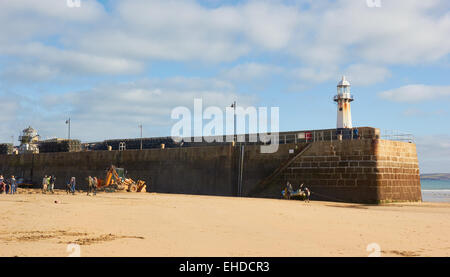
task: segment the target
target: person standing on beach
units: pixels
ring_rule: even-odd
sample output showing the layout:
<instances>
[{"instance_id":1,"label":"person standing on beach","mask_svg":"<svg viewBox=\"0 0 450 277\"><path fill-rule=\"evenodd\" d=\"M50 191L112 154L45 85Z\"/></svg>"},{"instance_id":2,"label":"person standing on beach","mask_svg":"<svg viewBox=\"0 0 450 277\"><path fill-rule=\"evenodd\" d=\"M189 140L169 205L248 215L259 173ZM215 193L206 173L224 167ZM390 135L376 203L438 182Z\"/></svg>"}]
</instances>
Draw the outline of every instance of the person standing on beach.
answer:
<instances>
[{"instance_id":1,"label":"person standing on beach","mask_svg":"<svg viewBox=\"0 0 450 277\"><path fill-rule=\"evenodd\" d=\"M53 195L54 193L54 188L56 180L55 176L53 174L50 178L49 185L50 185L50 189L49 189Z\"/></svg>"},{"instance_id":2,"label":"person standing on beach","mask_svg":"<svg viewBox=\"0 0 450 277\"><path fill-rule=\"evenodd\" d=\"M17 185L16 180L14 175L11 176L10 184L10 188L11 194L15 194L17 189Z\"/></svg>"},{"instance_id":3,"label":"person standing on beach","mask_svg":"<svg viewBox=\"0 0 450 277\"><path fill-rule=\"evenodd\" d=\"M94 182L92 177L90 176L89 175L87 179L88 181L88 188L87 195L90 195L91 191L93 191L93 182Z\"/></svg>"},{"instance_id":4,"label":"person standing on beach","mask_svg":"<svg viewBox=\"0 0 450 277\"><path fill-rule=\"evenodd\" d=\"M95 196L96 194L97 186L98 182L97 177L93 177L93 190Z\"/></svg>"},{"instance_id":5,"label":"person standing on beach","mask_svg":"<svg viewBox=\"0 0 450 277\"><path fill-rule=\"evenodd\" d=\"M2 193L6 193L6 184L5 184L3 175L0 175L0 185L2 189Z\"/></svg>"},{"instance_id":6,"label":"person standing on beach","mask_svg":"<svg viewBox=\"0 0 450 277\"><path fill-rule=\"evenodd\" d=\"M292 193L292 186L289 181L287 181L285 189L285 195L286 193L285 197L289 200Z\"/></svg>"},{"instance_id":7,"label":"person standing on beach","mask_svg":"<svg viewBox=\"0 0 450 277\"><path fill-rule=\"evenodd\" d=\"M47 191L50 192L51 188L51 183L50 182L51 178L50 174L48 177L47 175Z\"/></svg>"},{"instance_id":8,"label":"person standing on beach","mask_svg":"<svg viewBox=\"0 0 450 277\"><path fill-rule=\"evenodd\" d=\"M310 191L306 186L305 188L305 194L306 198L305 201L308 202L310 201Z\"/></svg>"},{"instance_id":9,"label":"person standing on beach","mask_svg":"<svg viewBox=\"0 0 450 277\"><path fill-rule=\"evenodd\" d=\"M290 194L292 194L293 190L292 184L288 181L287 182L287 187Z\"/></svg>"},{"instance_id":10,"label":"person standing on beach","mask_svg":"<svg viewBox=\"0 0 450 277\"><path fill-rule=\"evenodd\" d=\"M75 194L76 180L76 178L75 177L71 177L70 184L71 191L73 195Z\"/></svg>"},{"instance_id":11,"label":"person standing on beach","mask_svg":"<svg viewBox=\"0 0 450 277\"><path fill-rule=\"evenodd\" d=\"M47 175L45 175L42 181L42 192L45 193L47 191L48 181Z\"/></svg>"}]
</instances>

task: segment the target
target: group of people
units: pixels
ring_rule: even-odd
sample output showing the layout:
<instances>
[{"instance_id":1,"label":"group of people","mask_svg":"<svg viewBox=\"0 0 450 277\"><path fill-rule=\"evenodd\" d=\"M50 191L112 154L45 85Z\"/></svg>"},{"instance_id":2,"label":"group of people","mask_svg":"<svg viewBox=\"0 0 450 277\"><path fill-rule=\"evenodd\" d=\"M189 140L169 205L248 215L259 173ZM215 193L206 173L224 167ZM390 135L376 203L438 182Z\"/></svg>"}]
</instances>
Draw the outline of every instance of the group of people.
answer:
<instances>
[{"instance_id":1,"label":"group of people","mask_svg":"<svg viewBox=\"0 0 450 277\"><path fill-rule=\"evenodd\" d=\"M7 180L2 176L4 175L0 175L0 189L2 193L9 194L15 194L17 191L17 182L14 175L13 174L9 180Z\"/></svg>"},{"instance_id":2,"label":"group of people","mask_svg":"<svg viewBox=\"0 0 450 277\"><path fill-rule=\"evenodd\" d=\"M17 182L13 174L9 180L5 179L3 175L0 174L0 193L11 194L15 194L17 191ZM50 176L45 175L42 180L42 193L46 193L49 192L54 193L54 190L56 181L56 177L53 175L48 175ZM96 195L98 181L97 177L90 176L87 178L88 184L88 188L87 195L91 194ZM75 194L76 184L76 178L71 176L69 183L67 183L66 189L67 193Z\"/></svg>"},{"instance_id":3,"label":"group of people","mask_svg":"<svg viewBox=\"0 0 450 277\"><path fill-rule=\"evenodd\" d=\"M43 179L42 188L43 194L47 191L52 191L50 192L54 193L54 188L56 180L56 176L48 176L46 175ZM87 194L90 195L90 193L92 193L96 196L97 186L97 177L93 177L89 176L87 179L88 183L88 190ZM66 192L69 193L75 194L76 190L76 177L71 177L69 181L66 186Z\"/></svg>"},{"instance_id":4,"label":"group of people","mask_svg":"<svg viewBox=\"0 0 450 277\"><path fill-rule=\"evenodd\" d=\"M309 189L302 183L299 188L298 191L300 194L304 195L304 200L307 202L309 202L311 193ZM288 180L286 184L288 197L289 199L291 195L292 195L294 191L292 185Z\"/></svg>"},{"instance_id":5,"label":"group of people","mask_svg":"<svg viewBox=\"0 0 450 277\"><path fill-rule=\"evenodd\" d=\"M44 193L49 192L54 193L54 188L56 180L56 177L53 175L49 176L45 175L42 182L42 192Z\"/></svg>"},{"instance_id":6,"label":"group of people","mask_svg":"<svg viewBox=\"0 0 450 277\"><path fill-rule=\"evenodd\" d=\"M92 192L94 196L95 194L96 196L97 189L97 185L98 181L97 177L88 176L87 180L88 182L88 188L87 195L90 195ZM75 194L76 188L76 177L71 177L71 178L66 188L67 193L70 193Z\"/></svg>"}]
</instances>

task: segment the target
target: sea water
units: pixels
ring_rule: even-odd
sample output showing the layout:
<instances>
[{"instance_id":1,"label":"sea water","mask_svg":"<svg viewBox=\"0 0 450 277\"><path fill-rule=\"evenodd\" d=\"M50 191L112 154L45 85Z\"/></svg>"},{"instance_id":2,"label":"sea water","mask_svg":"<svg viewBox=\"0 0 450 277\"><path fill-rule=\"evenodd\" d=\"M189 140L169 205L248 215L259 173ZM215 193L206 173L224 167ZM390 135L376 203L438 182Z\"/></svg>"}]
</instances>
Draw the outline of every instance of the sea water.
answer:
<instances>
[{"instance_id":1,"label":"sea water","mask_svg":"<svg viewBox=\"0 0 450 277\"><path fill-rule=\"evenodd\" d=\"M450 180L423 180L422 178L421 182L422 198L423 201L428 202L450 202Z\"/></svg>"}]
</instances>

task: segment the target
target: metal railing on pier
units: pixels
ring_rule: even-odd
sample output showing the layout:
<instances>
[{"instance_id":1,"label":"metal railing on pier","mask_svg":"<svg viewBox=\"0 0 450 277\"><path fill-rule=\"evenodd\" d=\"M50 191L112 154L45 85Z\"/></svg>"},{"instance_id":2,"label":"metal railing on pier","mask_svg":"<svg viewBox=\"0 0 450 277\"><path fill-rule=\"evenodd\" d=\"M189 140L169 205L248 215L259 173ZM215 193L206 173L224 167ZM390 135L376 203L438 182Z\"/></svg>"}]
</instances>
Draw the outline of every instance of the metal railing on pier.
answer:
<instances>
[{"instance_id":1,"label":"metal railing on pier","mask_svg":"<svg viewBox=\"0 0 450 277\"><path fill-rule=\"evenodd\" d=\"M383 132L381 134L381 139L390 140L407 142L411 143L415 143L415 139L413 135L413 134L400 131L396 130L383 130Z\"/></svg>"},{"instance_id":2,"label":"metal railing on pier","mask_svg":"<svg viewBox=\"0 0 450 277\"><path fill-rule=\"evenodd\" d=\"M347 140L368 139L379 139L399 141L414 143L414 137L412 134L403 132L396 130L389 130L381 132L375 131L379 129L367 128L348 128L344 129L339 129L317 130L283 133L279 133L279 144L298 143L308 142L327 141Z\"/></svg>"},{"instance_id":3,"label":"metal railing on pier","mask_svg":"<svg viewBox=\"0 0 450 277\"><path fill-rule=\"evenodd\" d=\"M349 140L366 139L370 139L377 138L376 134L372 128L347 128L343 129L338 129L316 130L294 132L284 133L279 134L279 144L298 143L309 142L326 141Z\"/></svg>"}]
</instances>

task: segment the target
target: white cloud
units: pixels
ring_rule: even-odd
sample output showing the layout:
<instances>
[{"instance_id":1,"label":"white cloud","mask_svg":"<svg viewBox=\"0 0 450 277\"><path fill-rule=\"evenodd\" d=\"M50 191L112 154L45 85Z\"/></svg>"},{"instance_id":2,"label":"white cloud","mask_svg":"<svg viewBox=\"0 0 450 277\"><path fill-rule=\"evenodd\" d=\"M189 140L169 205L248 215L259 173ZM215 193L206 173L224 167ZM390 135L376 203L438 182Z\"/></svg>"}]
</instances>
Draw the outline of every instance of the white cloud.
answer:
<instances>
[{"instance_id":1,"label":"white cloud","mask_svg":"<svg viewBox=\"0 0 450 277\"><path fill-rule=\"evenodd\" d=\"M345 69L345 74L353 85L360 85L358 86L371 85L377 83L382 82L391 76L390 71L384 67L365 64L353 64Z\"/></svg>"},{"instance_id":2,"label":"white cloud","mask_svg":"<svg viewBox=\"0 0 450 277\"><path fill-rule=\"evenodd\" d=\"M265 54L296 57L294 66L302 68L299 72L301 78L309 78L316 82L336 77L327 68L346 68L350 63L361 68L349 68L354 83L364 85L379 82L390 76L385 66L397 64L419 64L436 62L450 54L450 6L448 1L423 1L419 0L397 1L385 1L382 8L368 8L365 1L344 0L319 2L315 1L294 2L272 1L248 1L237 4L218 4L208 8L192 0L141 0L113 1L107 13L97 1L83 0L81 8L67 8L65 1L45 0L31 6L27 0L0 1L0 25L9 27L0 30L0 41L3 48L17 48L16 53L1 51L0 55L14 55L19 59L25 58L25 64L35 60L55 71L79 74L83 71L101 74L137 73L154 60L215 63L235 61L246 56ZM372 76L361 74L365 80L359 80L358 73L365 70L377 73ZM40 51L31 52L18 46L40 47ZM303 8L306 2L311 8Z\"/></svg>"},{"instance_id":3,"label":"white cloud","mask_svg":"<svg viewBox=\"0 0 450 277\"><path fill-rule=\"evenodd\" d=\"M65 103L71 107L72 111L80 119L89 121L93 118L100 120L111 120L117 122L138 122L139 120L145 120L157 125L167 125L170 121L171 110L178 106L183 106L192 107L194 98L202 98L204 105L210 105L224 107L239 96L234 92L231 85L221 81L213 79L199 79L173 78L164 80L144 80L135 82L120 84L100 86L87 91L75 92L67 94L63 96L50 97L45 101L53 101L53 103ZM240 95L239 98L242 104L249 104L254 98L250 96Z\"/></svg>"},{"instance_id":4,"label":"white cloud","mask_svg":"<svg viewBox=\"0 0 450 277\"><path fill-rule=\"evenodd\" d=\"M122 57L130 59L151 60L187 61L194 60L216 63L226 61L232 61L249 52L250 47L243 43L235 43L231 40L224 38L219 38L215 39L213 35L203 34L199 37L187 31L173 36L161 36L147 32L141 33L126 30L114 29L108 29L86 34L70 39L70 41L84 51L91 53L100 53L107 54L111 56Z\"/></svg>"},{"instance_id":5,"label":"white cloud","mask_svg":"<svg viewBox=\"0 0 450 277\"><path fill-rule=\"evenodd\" d=\"M339 75L338 70L335 66L330 66L328 67L321 67L317 68L311 67L304 67L293 70L292 75L294 78L298 78L300 79L308 82L319 83L335 79L336 81Z\"/></svg>"},{"instance_id":6,"label":"white cloud","mask_svg":"<svg viewBox=\"0 0 450 277\"><path fill-rule=\"evenodd\" d=\"M225 70L222 74L224 78L237 81L253 81L273 76L274 75L280 74L284 72L284 68L274 65L262 64L253 62L251 63L246 63L240 64L228 70Z\"/></svg>"},{"instance_id":7,"label":"white cloud","mask_svg":"<svg viewBox=\"0 0 450 277\"><path fill-rule=\"evenodd\" d=\"M14 119L17 114L19 105L18 101L10 97L6 97L5 95L2 95L2 111L0 114L0 122L3 124L7 123L12 120ZM2 126L3 130L5 130L4 126Z\"/></svg>"},{"instance_id":8,"label":"white cloud","mask_svg":"<svg viewBox=\"0 0 450 277\"><path fill-rule=\"evenodd\" d=\"M66 137L66 127L63 121L70 116L73 124L73 137L87 141L102 140L108 138L122 138L133 137L136 133L137 125L141 123L148 128L152 128L152 133L148 130L147 136L166 136L170 134L170 127L174 122L170 117L172 109L178 106L185 106L192 109L194 98L202 98L204 107L215 106L224 109L237 98L240 106L256 105L257 97L253 95L237 94L230 83L215 79L186 78L179 77L166 79L145 79L133 82L106 84L97 86L87 90L64 93L43 93L40 97L12 98L8 106L14 113L0 116L0 121L5 123L2 128L10 131L1 133L0 138L4 141L10 141L9 136L31 124L44 137Z\"/></svg>"},{"instance_id":9,"label":"white cloud","mask_svg":"<svg viewBox=\"0 0 450 277\"><path fill-rule=\"evenodd\" d=\"M446 34L450 33L450 6L448 1L422 1L418 0L398 1L384 1L382 8L368 8L365 1L341 0L333 3L329 2L325 5L299 13L302 24L292 43L288 47L290 52L315 66L326 63L341 63L352 62L375 63L388 65L395 64L419 64L436 62L450 53L450 37Z\"/></svg>"},{"instance_id":10,"label":"white cloud","mask_svg":"<svg viewBox=\"0 0 450 277\"><path fill-rule=\"evenodd\" d=\"M32 82L39 82L51 80L55 78L60 72L56 69L44 64L18 64L8 67L2 72L0 72L0 78L6 80L10 82L26 84Z\"/></svg>"},{"instance_id":11,"label":"white cloud","mask_svg":"<svg viewBox=\"0 0 450 277\"><path fill-rule=\"evenodd\" d=\"M66 0L40 0L37 2L31 2L28 0L15 0L13 1L2 1L0 5L0 14L3 16L8 15L10 16L16 14L37 16L40 17L52 18L64 20L83 22L91 22L104 15L104 11L102 5L93 0L82 0L82 5L78 8L69 8Z\"/></svg>"},{"instance_id":12,"label":"white cloud","mask_svg":"<svg viewBox=\"0 0 450 277\"><path fill-rule=\"evenodd\" d=\"M118 57L108 57L89 54L77 51L67 50L62 50L55 47L46 46L39 43L32 43L28 44L23 44L0 47L0 54L11 56L17 56L26 60L26 63L37 62L41 63L44 67L51 68L50 71L58 71L74 72L82 75L91 73L104 74L130 74L140 72L143 68L143 64L139 62Z\"/></svg>"},{"instance_id":13,"label":"white cloud","mask_svg":"<svg viewBox=\"0 0 450 277\"><path fill-rule=\"evenodd\" d=\"M118 14L107 28L99 28L93 32L73 37L70 41L86 51L136 58L174 60L178 61L195 60L210 62L232 61L248 53L253 49L261 51L268 50L280 50L288 44L296 26L297 15L294 9L274 2L266 2L252 1L248 3L236 6L222 6L212 9L205 8L194 1L137 1L120 1L116 8Z\"/></svg>"},{"instance_id":14,"label":"white cloud","mask_svg":"<svg viewBox=\"0 0 450 277\"><path fill-rule=\"evenodd\" d=\"M434 86L419 84L413 84L411 85L403 86L399 88L385 91L379 93L378 95L383 98L386 99L399 102L415 102L445 97L450 97L450 86Z\"/></svg>"},{"instance_id":15,"label":"white cloud","mask_svg":"<svg viewBox=\"0 0 450 277\"><path fill-rule=\"evenodd\" d=\"M102 20L106 20L106 14L101 4L93 0L83 0L81 8L69 8L66 4L66 0L41 0L37 1L21 0L15 0L13 1L0 1L0 24L3 28L0 28L0 42L7 43L16 43L25 41L30 39L33 40L40 38L44 38L47 36L58 35L65 36L74 29L85 30L86 25L98 23Z\"/></svg>"},{"instance_id":16,"label":"white cloud","mask_svg":"<svg viewBox=\"0 0 450 277\"><path fill-rule=\"evenodd\" d=\"M295 32L295 29L298 28L299 20L299 13L295 8L280 4L271 4L271 2L257 1L253 1L243 6L243 10L241 14L241 28L243 28L246 34L256 46L273 50L282 49L287 46Z\"/></svg>"},{"instance_id":17,"label":"white cloud","mask_svg":"<svg viewBox=\"0 0 450 277\"><path fill-rule=\"evenodd\" d=\"M318 83L335 80L337 82L341 77L341 75L345 75L352 85L361 86L366 86L381 82L391 76L390 71L384 67L367 64L352 64L343 69L341 69L334 65L311 67L303 67L293 70L292 76L307 82Z\"/></svg>"},{"instance_id":18,"label":"white cloud","mask_svg":"<svg viewBox=\"0 0 450 277\"><path fill-rule=\"evenodd\" d=\"M2 89L0 95L2 106L0 114L0 143L12 143L12 136L15 136L15 139L17 139L19 134L18 132L20 128L17 128L16 124L18 118L22 117L24 110L26 114L30 110L25 110L22 108L26 108L28 103L26 98L12 92Z\"/></svg>"},{"instance_id":19,"label":"white cloud","mask_svg":"<svg viewBox=\"0 0 450 277\"><path fill-rule=\"evenodd\" d=\"M449 173L450 169L448 165L450 164L450 135L434 135L432 136L421 136L416 138L416 142L419 160L419 165L422 173Z\"/></svg>"}]
</instances>

